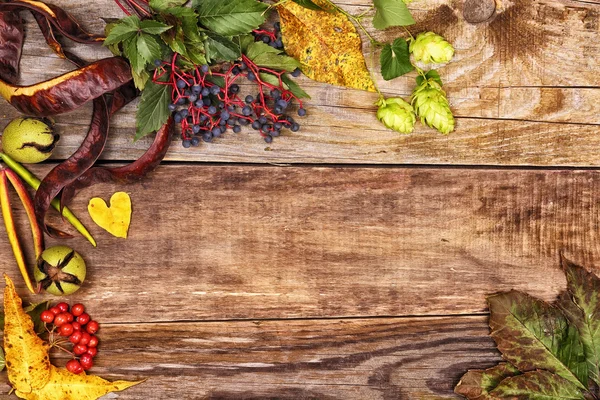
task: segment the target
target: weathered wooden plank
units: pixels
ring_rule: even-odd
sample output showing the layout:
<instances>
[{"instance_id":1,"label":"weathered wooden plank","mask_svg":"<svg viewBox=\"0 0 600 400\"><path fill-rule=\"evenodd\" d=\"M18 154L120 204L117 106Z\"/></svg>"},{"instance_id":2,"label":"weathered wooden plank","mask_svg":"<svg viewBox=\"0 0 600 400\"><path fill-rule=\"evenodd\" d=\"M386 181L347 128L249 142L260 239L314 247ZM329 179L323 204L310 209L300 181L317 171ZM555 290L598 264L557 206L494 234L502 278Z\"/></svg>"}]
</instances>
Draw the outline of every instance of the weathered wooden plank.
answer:
<instances>
[{"instance_id":1,"label":"weathered wooden plank","mask_svg":"<svg viewBox=\"0 0 600 400\"><path fill-rule=\"evenodd\" d=\"M499 355L488 335L487 316L446 318L327 320L267 321L188 323L102 325L99 335L101 340L96 366L89 372L113 379L130 379L149 378L146 382L119 394L119 399L148 399L161 398L184 399L345 399L406 399L458 399L452 389L466 370L492 366L499 361ZM0 392L7 392L6 379L1 379ZM55 362L62 366L66 360L61 359Z\"/></svg>"},{"instance_id":2,"label":"weathered wooden plank","mask_svg":"<svg viewBox=\"0 0 600 400\"><path fill-rule=\"evenodd\" d=\"M515 288L552 300L566 284L558 265L559 250L580 263L591 267L599 265L600 172L596 171L573 171L369 168L304 168L190 165L164 165L146 182L129 186L105 185L92 188L77 197L73 207L95 234L100 246L96 250L79 237L67 242L80 251L89 264L89 278L77 298L111 314L110 322L160 321L210 319L425 315L480 313L486 309L485 296L493 292ZM86 211L87 199L95 194L107 199L116 189L130 192L135 210L128 240L113 238L91 223ZM12 260L8 241L0 240L0 259L6 260L4 269L25 289ZM26 225L26 215L18 211L19 222ZM130 312L122 312L125 303Z\"/></svg>"},{"instance_id":3,"label":"weathered wooden plank","mask_svg":"<svg viewBox=\"0 0 600 400\"><path fill-rule=\"evenodd\" d=\"M382 127L374 116L376 95L302 81L314 98L308 102L309 116L305 120L302 132L278 139L269 147L256 135L230 135L211 145L203 144L200 150L185 150L175 145L168 157L172 160L205 161L236 161L290 163L375 163L400 164L417 163L434 164L443 163L481 165L565 165L598 166L596 150L599 146L597 132L598 114L597 64L594 59L600 6L585 2L549 0L530 2L518 1L499 6L498 16L491 22L471 26L462 19L462 1L450 4L442 0L412 4L416 19L421 22L413 30L433 29L447 36L457 47L456 59L441 70L454 111L459 118L456 133L446 138L421 125L412 136L401 136ZM23 82L31 83L71 69L68 63L56 59L44 45L37 30L30 24L25 50ZM131 159L140 155L148 141L131 144L136 108L132 104L114 120L113 138L104 159ZM63 139L55 155L57 159L66 157L74 151L81 139L89 119L89 107L57 119ZM58 0L56 4L63 5L83 20L90 30L101 31L103 24L101 17L118 17L121 13L111 0L75 4ZM414 75L384 83L376 72L377 80L385 94L408 96L414 84ZM75 46L80 55L93 59L108 55L107 49ZM369 2L354 0L341 4L351 12L363 11ZM0 103L0 115L7 118L0 123L0 128L17 113L5 103ZM388 40L400 34L402 30L392 29L383 33L374 32L380 40ZM377 54L367 56L368 63L374 65ZM578 124L595 124L583 127Z\"/></svg>"}]
</instances>

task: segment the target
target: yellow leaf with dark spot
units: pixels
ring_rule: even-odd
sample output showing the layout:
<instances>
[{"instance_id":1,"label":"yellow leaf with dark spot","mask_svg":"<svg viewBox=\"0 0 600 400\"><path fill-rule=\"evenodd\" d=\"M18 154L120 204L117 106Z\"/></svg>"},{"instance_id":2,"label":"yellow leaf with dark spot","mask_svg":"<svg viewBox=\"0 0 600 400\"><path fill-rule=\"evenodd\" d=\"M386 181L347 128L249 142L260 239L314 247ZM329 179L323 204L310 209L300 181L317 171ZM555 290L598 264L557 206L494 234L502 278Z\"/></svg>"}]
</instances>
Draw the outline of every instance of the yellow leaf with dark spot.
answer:
<instances>
[{"instance_id":1,"label":"yellow leaf with dark spot","mask_svg":"<svg viewBox=\"0 0 600 400\"><path fill-rule=\"evenodd\" d=\"M4 331L4 337L5 359L8 372L8 378L18 397L30 400L94 400L110 392L121 391L141 382L118 381L110 382L96 376L81 374L74 374L64 369L58 368L50 364L48 352L48 346L34 333L34 326L30 316L25 313L22 307L22 301L17 294L13 283L9 277L5 275L6 285L4 293L4 308L5 312Z\"/></svg>"},{"instance_id":2,"label":"yellow leaf with dark spot","mask_svg":"<svg viewBox=\"0 0 600 400\"><path fill-rule=\"evenodd\" d=\"M22 301L17 294L12 280L5 274L6 287L4 293L4 310L5 314L4 331L4 342L5 358L9 381L16 390L23 393L29 393L44 387L50 378L51 366L48 355L48 348L35 332L32 320L24 311L22 307Z\"/></svg>"},{"instance_id":3,"label":"yellow leaf with dark spot","mask_svg":"<svg viewBox=\"0 0 600 400\"><path fill-rule=\"evenodd\" d=\"M16 395L24 399L31 400L94 400L110 392L121 391L126 389L141 382L118 381L110 382L97 376L81 374L74 374L64 369L51 366L51 372L50 379L46 385L41 389L31 393L22 393L15 391Z\"/></svg>"},{"instance_id":4,"label":"yellow leaf with dark spot","mask_svg":"<svg viewBox=\"0 0 600 400\"><path fill-rule=\"evenodd\" d=\"M288 0L277 7L280 16L282 36L284 42L286 53L295 58L301 63L303 73L308 77L317 81L375 92L375 86L366 65L362 50L362 46L360 37L351 21L341 12L327 12L310 10ZM315 0L314 2L324 8L332 8L325 0Z\"/></svg>"}]
</instances>

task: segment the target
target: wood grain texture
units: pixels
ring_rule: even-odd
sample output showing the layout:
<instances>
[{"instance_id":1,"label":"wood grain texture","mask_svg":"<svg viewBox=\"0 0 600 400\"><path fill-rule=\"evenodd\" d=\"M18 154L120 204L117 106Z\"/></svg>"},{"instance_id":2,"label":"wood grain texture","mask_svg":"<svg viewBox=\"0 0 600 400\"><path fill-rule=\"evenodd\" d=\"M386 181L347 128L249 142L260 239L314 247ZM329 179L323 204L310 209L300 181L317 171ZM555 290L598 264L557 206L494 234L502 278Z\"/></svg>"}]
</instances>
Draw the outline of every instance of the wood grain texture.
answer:
<instances>
[{"instance_id":1,"label":"wood grain texture","mask_svg":"<svg viewBox=\"0 0 600 400\"><path fill-rule=\"evenodd\" d=\"M462 16L462 0L451 2L437 0L410 4L418 24L412 31L433 30L446 36L458 48L453 62L440 69L455 114L459 117L456 132L446 137L420 125L413 135L403 136L387 130L376 120L374 103L377 95L313 83L304 78L300 82L313 97L308 103L309 117L304 119L301 132L286 135L267 146L256 133L229 134L213 144L203 144L198 149L183 149L176 141L167 157L172 160L280 163L336 163L595 166L599 165L597 151L600 146L597 77L600 73L596 57L600 50L596 38L599 28L600 4L589 2L557 0L517 1L500 3L495 19L474 25L466 23ZM23 64L23 82L32 83L68 70L70 66L52 55L33 25L29 24ZM125 160L137 158L148 144L148 140L132 143L136 105L132 104L113 120L112 138L104 159ZM65 159L76 149L89 122L90 109L86 108L57 118L59 131L63 138L55 154L55 159ZM120 17L120 12L111 0L94 2L55 0L83 20L90 30L98 32L104 27L101 17ZM386 95L407 97L414 86L414 74L388 82L383 81L376 69L372 68L379 86ZM110 54L104 49L76 46L75 51L87 58L96 59ZM339 3L349 11L356 13L366 10L367 0L353 0ZM0 103L0 129L17 114L5 103ZM403 33L398 28L374 33L379 40L388 41ZM377 64L378 53L367 53L367 63L373 67Z\"/></svg>"},{"instance_id":2,"label":"wood grain texture","mask_svg":"<svg viewBox=\"0 0 600 400\"><path fill-rule=\"evenodd\" d=\"M166 398L170 399L273 400L366 400L424 400L459 399L453 392L453 387L468 369L485 368L496 364L500 358L488 334L487 317L464 317L460 318L393 318L338 320L259 321L103 325L98 334L101 340L96 364L90 372L111 379L135 379L148 378L146 382L120 393L118 398L124 400ZM66 360L55 353L54 363L63 366ZM7 392L6 380L1 377L0 392Z\"/></svg>"},{"instance_id":3,"label":"wood grain texture","mask_svg":"<svg viewBox=\"0 0 600 400\"><path fill-rule=\"evenodd\" d=\"M582 265L597 267L599 263L600 172L592 171L548 171L403 168L314 168L182 165L161 166L149 180L131 186L101 185L82 192L73 207L98 240L97 250L80 238L67 241L89 262L89 275L77 298L94 308L111 314L107 322L161 321L211 319L308 318L320 317L428 315L480 313L486 311L485 296L501 290L520 289L551 301L566 284L558 265L559 250ZM128 240L114 238L91 223L86 211L87 199L97 195L107 200L115 190L130 191L134 211ZM24 294L23 283L11 261L4 267ZM1 259L10 260L12 252L4 239L0 243ZM25 227L26 215L17 210L18 221ZM123 305L128 304L129 312L122 312Z\"/></svg>"}]
</instances>

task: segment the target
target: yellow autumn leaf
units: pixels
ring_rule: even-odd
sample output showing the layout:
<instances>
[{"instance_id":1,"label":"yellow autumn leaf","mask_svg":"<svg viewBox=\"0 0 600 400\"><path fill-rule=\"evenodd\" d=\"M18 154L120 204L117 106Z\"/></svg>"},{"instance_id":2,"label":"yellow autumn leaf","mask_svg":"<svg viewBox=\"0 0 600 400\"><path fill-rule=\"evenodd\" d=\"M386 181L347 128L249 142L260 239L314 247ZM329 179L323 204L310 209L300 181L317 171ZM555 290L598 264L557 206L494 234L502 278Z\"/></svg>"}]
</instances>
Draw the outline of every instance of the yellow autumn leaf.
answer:
<instances>
[{"instance_id":1,"label":"yellow autumn leaf","mask_svg":"<svg viewBox=\"0 0 600 400\"><path fill-rule=\"evenodd\" d=\"M110 207L106 204L104 200L100 198L92 198L88 205L88 211L92 219L96 224L104 229L115 237L126 238L131 219L132 208L131 204L131 200L128 194L124 192L116 192L111 196L110 203Z\"/></svg>"},{"instance_id":2,"label":"yellow autumn leaf","mask_svg":"<svg viewBox=\"0 0 600 400\"><path fill-rule=\"evenodd\" d=\"M32 400L94 400L110 392L121 391L141 382L118 381L110 382L96 376L81 374L74 374L64 369L58 368L49 363L48 346L35 334L34 327L31 317L24 312L21 299L17 294L12 280L5 274L4 308L5 312L4 338L5 358L9 381L15 390L15 394L20 398Z\"/></svg>"},{"instance_id":3,"label":"yellow autumn leaf","mask_svg":"<svg viewBox=\"0 0 600 400\"><path fill-rule=\"evenodd\" d=\"M332 12L314 11L303 7L291 1L286 1L277 7L280 16L282 36L286 52L301 63L303 73L308 77L317 81L375 92L375 85L366 66L360 37L351 21L341 12ZM326 0L314 0L314 3L324 8L332 8Z\"/></svg>"},{"instance_id":4,"label":"yellow autumn leaf","mask_svg":"<svg viewBox=\"0 0 600 400\"><path fill-rule=\"evenodd\" d=\"M4 342L5 358L9 381L16 390L23 393L30 393L45 386L50 379L51 367L48 354L48 348L35 332L32 320L23 310L21 298L17 295L14 284L9 277L5 274L6 287L4 293L4 310L5 314L4 331Z\"/></svg>"},{"instance_id":5,"label":"yellow autumn leaf","mask_svg":"<svg viewBox=\"0 0 600 400\"><path fill-rule=\"evenodd\" d=\"M46 385L41 389L30 393L15 392L18 397L28 400L94 400L110 392L121 391L126 389L141 382L118 381L110 382L94 375L74 374L64 369L51 366L51 372L50 379Z\"/></svg>"}]
</instances>

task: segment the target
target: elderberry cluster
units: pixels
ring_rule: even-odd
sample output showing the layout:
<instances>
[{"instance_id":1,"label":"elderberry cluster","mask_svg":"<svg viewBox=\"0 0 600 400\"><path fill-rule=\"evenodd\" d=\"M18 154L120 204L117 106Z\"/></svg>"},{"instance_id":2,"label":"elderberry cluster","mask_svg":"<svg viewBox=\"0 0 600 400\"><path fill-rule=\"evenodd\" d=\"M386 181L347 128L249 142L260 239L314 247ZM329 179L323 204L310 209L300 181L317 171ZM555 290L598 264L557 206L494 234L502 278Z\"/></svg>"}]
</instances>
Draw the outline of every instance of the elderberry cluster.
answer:
<instances>
[{"instance_id":1,"label":"elderberry cluster","mask_svg":"<svg viewBox=\"0 0 600 400\"><path fill-rule=\"evenodd\" d=\"M241 132L243 126L249 126L260 133L266 143L271 143L274 137L279 137L283 129L288 129L293 132L299 131L300 126L289 113L295 99L299 104L297 115L305 117L306 111L301 102L284 84L281 77L283 73L260 67L244 56L240 61L225 65L218 69L212 69L207 65L196 67L194 71L183 71L177 68L175 62L162 64L158 69L170 74L169 84L173 87L172 103L167 106L173 114L174 122L181 126L182 145L186 148L199 145L201 141L210 142L219 137L230 129L235 133ZM242 96L240 83L241 78L258 85L258 92ZM278 84L266 82L263 73L267 73L278 80ZM297 70L290 74L297 77L301 72Z\"/></svg>"}]
</instances>

